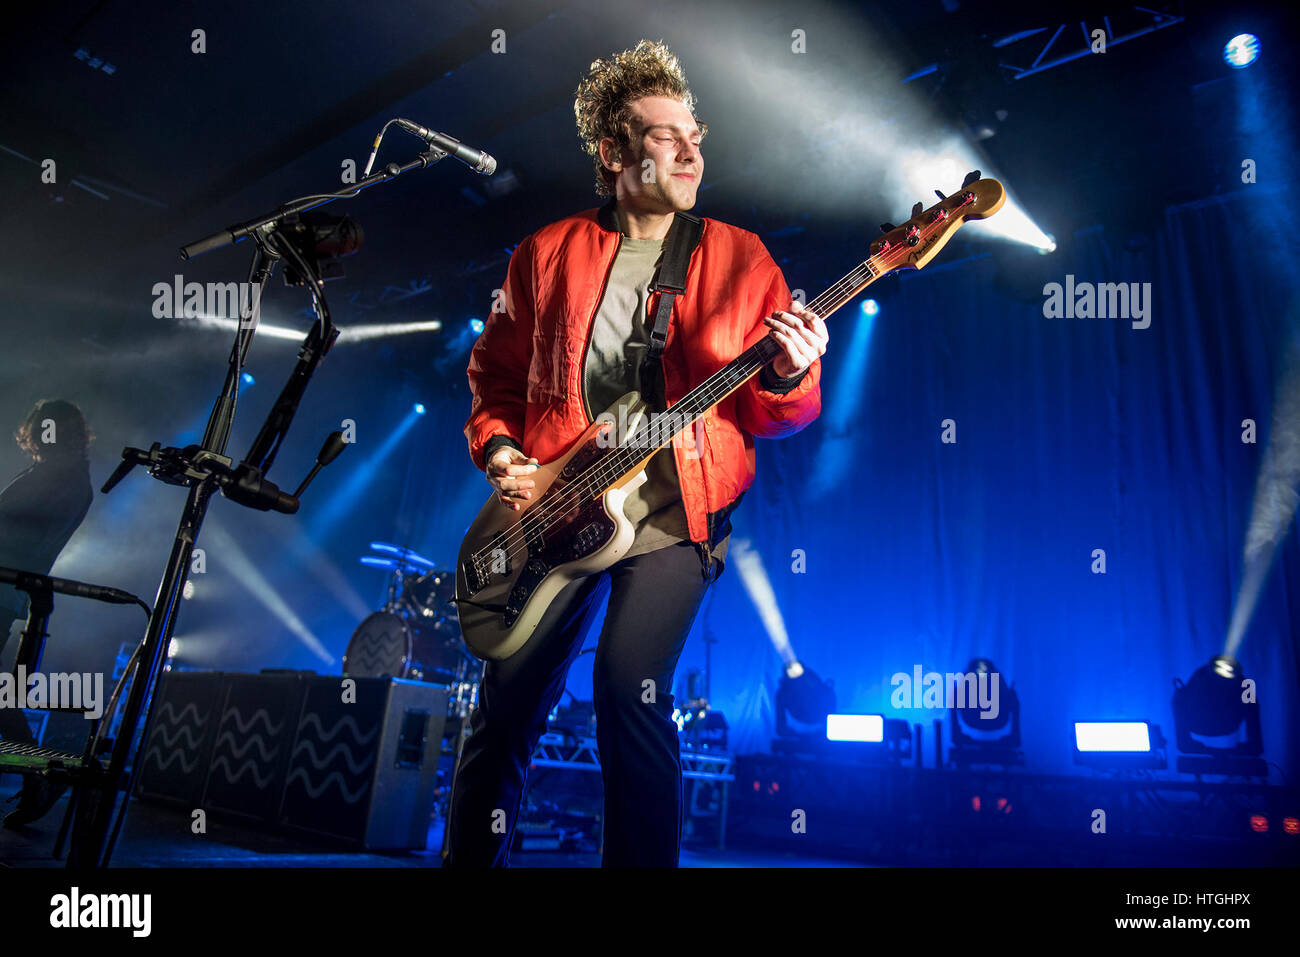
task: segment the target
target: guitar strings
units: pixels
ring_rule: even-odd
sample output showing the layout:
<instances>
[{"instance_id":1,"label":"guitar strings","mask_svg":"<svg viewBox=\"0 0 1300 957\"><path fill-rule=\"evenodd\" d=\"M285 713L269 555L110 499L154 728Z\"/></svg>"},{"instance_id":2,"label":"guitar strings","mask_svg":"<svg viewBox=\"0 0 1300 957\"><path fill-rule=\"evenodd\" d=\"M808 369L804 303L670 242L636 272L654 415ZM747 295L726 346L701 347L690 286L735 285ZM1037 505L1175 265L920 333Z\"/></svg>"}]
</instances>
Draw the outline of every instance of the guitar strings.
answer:
<instances>
[{"instance_id":1,"label":"guitar strings","mask_svg":"<svg viewBox=\"0 0 1300 957\"><path fill-rule=\"evenodd\" d=\"M475 553L470 557L478 571L481 559L500 548L512 551L533 532L544 533L551 520L580 506L597 491L603 495L602 485L618 477L640 459L642 451L625 444L579 475L553 499L542 503L535 516L521 516L519 528L505 539ZM880 260L879 265L894 267L887 250L855 267L810 304L812 311L821 315L821 309L837 298L841 298L827 316L867 285L884 274L872 268L872 260ZM718 371L724 375L710 377L685 396L673 408L691 404L696 392L708 396L708 402L697 412L688 411L688 415L696 418L753 375L768 359L764 358L741 376L738 369L732 369L739 379L721 386L729 377L726 371L736 365L734 361ZM763 343L777 344L770 334L741 354L758 353ZM918 231L920 236L925 236L949 221L945 217ZM900 243L896 252L905 253L913 247ZM863 268L867 270L866 283L860 281ZM671 443L680 429L658 448ZM958 204L957 210L971 203L973 199ZM812 308L824 299L829 301L820 307ZM639 426L632 438L642 434Z\"/></svg>"},{"instance_id":2,"label":"guitar strings","mask_svg":"<svg viewBox=\"0 0 1300 957\"><path fill-rule=\"evenodd\" d=\"M520 531L514 532L505 540L475 554L472 558L477 561L498 548L512 550L535 529L544 533L546 524L558 515L564 515L583 502L601 482L612 480L636 462L643 452L625 444L579 475L554 498L544 501L534 516L521 516ZM723 376L710 377L676 403L672 409L687 408L686 416L694 417L708 409L729 392L752 376L770 357L764 357L742 373L731 363L719 370ZM878 274L870 271L869 260L858 266L810 304L810 308L821 315L822 299L834 298L844 287L850 290L845 298L856 293L864 265L873 279ZM769 335L745 351L738 359L752 353L751 360L757 356L761 343L777 344ZM642 429L638 427L629 440L642 435ZM724 372L731 368L736 381L728 381L731 376ZM669 444L677 432L663 444ZM533 522L524 527L530 517Z\"/></svg>"},{"instance_id":3,"label":"guitar strings","mask_svg":"<svg viewBox=\"0 0 1300 957\"><path fill-rule=\"evenodd\" d=\"M499 549L511 552L533 532L544 533L551 520L564 515L607 490L606 485L623 474L643 457L644 449L628 444L648 431L640 424L625 443L581 473L553 499L544 499L531 515L521 515L518 529L502 540L471 554L470 558L476 570L481 572L481 560ZM679 411L687 405L685 416L694 420L751 377L772 357L760 354L774 347L779 352L779 345L770 333L684 396L669 411ZM914 248L903 242L861 262L809 304L810 311L826 318L868 285L903 263L890 261ZM949 222L950 215L918 230L921 239ZM650 454L655 454L674 441L689 425L676 430ZM976 197L972 196L954 207L954 211L971 204ZM707 395L707 403L691 408ZM873 261L886 270L873 268ZM738 365L747 355L749 359Z\"/></svg>"}]
</instances>

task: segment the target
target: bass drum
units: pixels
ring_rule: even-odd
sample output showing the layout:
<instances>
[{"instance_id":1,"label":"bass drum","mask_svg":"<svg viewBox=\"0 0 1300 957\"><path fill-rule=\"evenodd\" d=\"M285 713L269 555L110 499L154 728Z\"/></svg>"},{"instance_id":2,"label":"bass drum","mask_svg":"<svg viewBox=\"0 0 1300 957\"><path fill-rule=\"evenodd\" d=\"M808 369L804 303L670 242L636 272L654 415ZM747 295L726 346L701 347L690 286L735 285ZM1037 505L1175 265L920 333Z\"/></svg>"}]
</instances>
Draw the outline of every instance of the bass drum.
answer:
<instances>
[{"instance_id":1,"label":"bass drum","mask_svg":"<svg viewBox=\"0 0 1300 957\"><path fill-rule=\"evenodd\" d=\"M405 618L392 612L380 611L367 616L354 632L344 656L343 674L355 677L396 677L442 684L450 684L477 679L471 664L473 660L453 623L442 621L427 623Z\"/></svg>"}]
</instances>

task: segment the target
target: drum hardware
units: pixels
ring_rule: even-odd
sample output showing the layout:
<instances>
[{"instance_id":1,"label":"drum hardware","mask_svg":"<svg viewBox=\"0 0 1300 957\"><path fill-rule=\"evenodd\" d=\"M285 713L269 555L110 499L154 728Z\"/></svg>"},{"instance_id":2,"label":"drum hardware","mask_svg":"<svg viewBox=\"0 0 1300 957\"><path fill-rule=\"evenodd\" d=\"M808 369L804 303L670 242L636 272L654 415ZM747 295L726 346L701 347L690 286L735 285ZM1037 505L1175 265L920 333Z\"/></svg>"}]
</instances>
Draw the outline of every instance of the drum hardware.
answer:
<instances>
[{"instance_id":1,"label":"drum hardware","mask_svg":"<svg viewBox=\"0 0 1300 957\"><path fill-rule=\"evenodd\" d=\"M356 677L396 677L443 685L448 688L447 734L456 734L455 723L466 720L476 706L483 663L469 652L461 636L454 603L455 575L407 547L385 542L372 542L369 547L378 554L364 556L359 560L366 566L388 569L387 599L383 607L366 617L355 630L343 658L343 674Z\"/></svg>"}]
</instances>

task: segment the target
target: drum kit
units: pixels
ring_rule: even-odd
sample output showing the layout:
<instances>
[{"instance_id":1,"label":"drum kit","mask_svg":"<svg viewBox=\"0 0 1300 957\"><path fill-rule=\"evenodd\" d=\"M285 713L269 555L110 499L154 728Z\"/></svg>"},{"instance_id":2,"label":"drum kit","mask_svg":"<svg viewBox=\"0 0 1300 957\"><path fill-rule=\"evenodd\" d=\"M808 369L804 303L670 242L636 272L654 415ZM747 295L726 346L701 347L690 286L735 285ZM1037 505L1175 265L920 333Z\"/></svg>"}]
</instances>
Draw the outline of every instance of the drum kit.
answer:
<instances>
[{"instance_id":1,"label":"drum kit","mask_svg":"<svg viewBox=\"0 0 1300 957\"><path fill-rule=\"evenodd\" d=\"M380 554L361 557L361 564L390 569L387 603L364 619L353 634L343 658L343 674L356 677L396 677L445 685L449 688L448 723L465 721L476 705L483 663L467 649L461 635L454 604L455 574L406 547L384 542L371 542L371 549Z\"/></svg>"}]
</instances>

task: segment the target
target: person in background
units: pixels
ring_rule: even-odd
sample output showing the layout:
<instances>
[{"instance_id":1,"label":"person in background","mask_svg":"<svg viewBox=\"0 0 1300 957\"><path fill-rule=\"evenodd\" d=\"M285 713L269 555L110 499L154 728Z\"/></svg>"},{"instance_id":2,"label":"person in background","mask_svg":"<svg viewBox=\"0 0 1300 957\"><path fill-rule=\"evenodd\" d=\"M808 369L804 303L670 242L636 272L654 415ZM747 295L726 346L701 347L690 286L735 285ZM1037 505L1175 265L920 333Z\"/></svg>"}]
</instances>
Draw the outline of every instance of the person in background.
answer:
<instances>
[{"instance_id":1,"label":"person in background","mask_svg":"<svg viewBox=\"0 0 1300 957\"><path fill-rule=\"evenodd\" d=\"M93 498L89 472L89 447L94 437L77 405L61 399L42 399L35 404L14 434L18 446L34 460L32 465L12 479L0 494L0 566L48 575L60 553L86 516ZM0 586L0 659L3 655L13 622L26 620L28 600L26 594L6 584Z\"/></svg>"}]
</instances>

